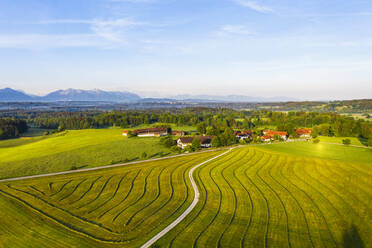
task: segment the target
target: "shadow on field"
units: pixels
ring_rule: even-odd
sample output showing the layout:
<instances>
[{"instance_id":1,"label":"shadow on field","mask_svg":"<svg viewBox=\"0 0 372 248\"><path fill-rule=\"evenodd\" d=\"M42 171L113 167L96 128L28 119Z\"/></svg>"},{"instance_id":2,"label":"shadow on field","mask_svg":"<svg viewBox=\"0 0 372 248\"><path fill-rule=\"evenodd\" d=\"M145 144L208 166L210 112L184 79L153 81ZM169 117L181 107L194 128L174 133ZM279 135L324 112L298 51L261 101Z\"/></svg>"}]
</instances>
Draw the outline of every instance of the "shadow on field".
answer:
<instances>
[{"instance_id":1,"label":"shadow on field","mask_svg":"<svg viewBox=\"0 0 372 248\"><path fill-rule=\"evenodd\" d=\"M149 157L149 158L153 158L159 155L159 153L156 153L150 156Z\"/></svg>"},{"instance_id":2,"label":"shadow on field","mask_svg":"<svg viewBox=\"0 0 372 248\"><path fill-rule=\"evenodd\" d=\"M365 246L363 241L359 234L358 229L355 225L351 225L350 228L346 229L343 234L342 247L345 248L365 248Z\"/></svg>"},{"instance_id":3,"label":"shadow on field","mask_svg":"<svg viewBox=\"0 0 372 248\"><path fill-rule=\"evenodd\" d=\"M368 146L368 139L362 138L363 137L358 137L358 139L364 146Z\"/></svg>"}]
</instances>

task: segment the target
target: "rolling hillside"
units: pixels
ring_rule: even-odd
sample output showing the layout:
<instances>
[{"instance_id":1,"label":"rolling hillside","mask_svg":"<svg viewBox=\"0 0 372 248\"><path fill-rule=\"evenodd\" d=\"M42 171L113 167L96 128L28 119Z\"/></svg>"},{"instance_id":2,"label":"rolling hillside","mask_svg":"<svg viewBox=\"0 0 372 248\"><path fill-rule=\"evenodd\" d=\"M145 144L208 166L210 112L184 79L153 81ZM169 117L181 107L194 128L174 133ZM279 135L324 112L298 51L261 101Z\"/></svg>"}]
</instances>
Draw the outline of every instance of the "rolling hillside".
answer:
<instances>
[{"instance_id":1,"label":"rolling hillside","mask_svg":"<svg viewBox=\"0 0 372 248\"><path fill-rule=\"evenodd\" d=\"M372 184L371 163L353 162L287 154L255 147L244 147L235 149L231 152L199 168L194 175L201 193L200 200L195 209L177 226L155 244L161 247L351 247L371 247L372 240L369 234L372 227ZM194 197L186 174L193 166L218 154L218 152L205 153L109 169L34 179L0 183L0 211L3 222L0 230L2 246L15 244L19 247L26 247L29 242L40 245L47 244L56 247L138 247L166 226L187 208Z\"/></svg>"}]
</instances>

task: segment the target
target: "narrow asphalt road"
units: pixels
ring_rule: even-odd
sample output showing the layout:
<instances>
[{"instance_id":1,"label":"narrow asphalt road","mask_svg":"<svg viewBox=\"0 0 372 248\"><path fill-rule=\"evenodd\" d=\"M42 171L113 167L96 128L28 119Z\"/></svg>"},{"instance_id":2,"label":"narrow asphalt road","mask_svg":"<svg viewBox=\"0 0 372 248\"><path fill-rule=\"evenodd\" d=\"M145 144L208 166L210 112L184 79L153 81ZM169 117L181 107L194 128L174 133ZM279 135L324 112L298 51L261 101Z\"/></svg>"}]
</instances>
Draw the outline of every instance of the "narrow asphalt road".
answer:
<instances>
[{"instance_id":1,"label":"narrow asphalt road","mask_svg":"<svg viewBox=\"0 0 372 248\"><path fill-rule=\"evenodd\" d=\"M193 177L193 173L196 169L205 164L211 161L228 153L236 147L234 147L223 153L203 162L195 166L189 171L188 175L192 185L194 192L194 199L190 206L175 220L165 228L148 241L143 245L142 244L141 248L148 248L152 245L171 230L190 214L190 212L194 209L198 202L199 201L200 193Z\"/></svg>"}]
</instances>

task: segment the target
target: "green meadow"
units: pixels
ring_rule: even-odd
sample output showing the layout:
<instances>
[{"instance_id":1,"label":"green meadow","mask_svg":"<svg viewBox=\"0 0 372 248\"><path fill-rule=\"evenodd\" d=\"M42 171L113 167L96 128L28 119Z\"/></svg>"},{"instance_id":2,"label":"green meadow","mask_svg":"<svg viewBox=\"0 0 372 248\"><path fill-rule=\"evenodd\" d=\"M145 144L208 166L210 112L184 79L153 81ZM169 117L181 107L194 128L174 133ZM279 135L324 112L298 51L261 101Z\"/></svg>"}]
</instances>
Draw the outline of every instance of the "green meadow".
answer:
<instances>
[{"instance_id":1,"label":"green meadow","mask_svg":"<svg viewBox=\"0 0 372 248\"><path fill-rule=\"evenodd\" d=\"M14 177L46 173L69 170L73 167L78 168L86 168L142 159L142 155L145 151L147 158L152 158L159 157L159 153L167 154L171 154L171 150L159 144L159 138L148 137L144 138L135 137L131 138L124 137L121 133L122 129L116 128L105 129L70 130L48 136L36 136L0 141L0 178Z\"/></svg>"},{"instance_id":2,"label":"green meadow","mask_svg":"<svg viewBox=\"0 0 372 248\"><path fill-rule=\"evenodd\" d=\"M370 231L372 227L372 189L371 156L365 149L325 144L302 143L239 147L199 168L194 173L201 195L195 209L178 225L156 243L155 247L372 247ZM28 247L30 243L38 247L138 247L173 221L189 206L194 196L187 174L192 167L222 152L221 150L202 153L93 171L0 183L0 217L2 221L0 228L0 247Z\"/></svg>"},{"instance_id":3,"label":"green meadow","mask_svg":"<svg viewBox=\"0 0 372 248\"><path fill-rule=\"evenodd\" d=\"M306 142L279 143L262 146L260 148L268 151L286 153L286 154L304 156L310 157L327 158L331 159L347 161L351 162L370 163L372 162L372 149L367 147L364 148L341 145L322 143L315 144L310 141ZM330 142L329 138L326 142ZM335 142L340 144L340 142ZM341 138L338 139L342 140Z\"/></svg>"}]
</instances>

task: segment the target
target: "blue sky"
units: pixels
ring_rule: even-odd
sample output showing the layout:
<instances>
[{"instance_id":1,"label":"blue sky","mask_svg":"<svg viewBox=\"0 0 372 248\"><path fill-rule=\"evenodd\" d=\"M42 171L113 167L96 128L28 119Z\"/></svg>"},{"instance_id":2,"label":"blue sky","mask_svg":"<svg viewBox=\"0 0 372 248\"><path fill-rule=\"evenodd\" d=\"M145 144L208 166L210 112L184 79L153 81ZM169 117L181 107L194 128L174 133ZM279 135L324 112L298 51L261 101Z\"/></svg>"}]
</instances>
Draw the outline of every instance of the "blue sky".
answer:
<instances>
[{"instance_id":1,"label":"blue sky","mask_svg":"<svg viewBox=\"0 0 372 248\"><path fill-rule=\"evenodd\" d=\"M56 89L77 88L83 89L126 90L138 93L143 96L170 96L180 94L214 94L218 95L237 94L255 96L287 96L305 100L316 99L335 99L372 98L372 0L318 0L304 1L282 0L86 0L0 0L0 87L10 87L36 94L43 94Z\"/></svg>"}]
</instances>

